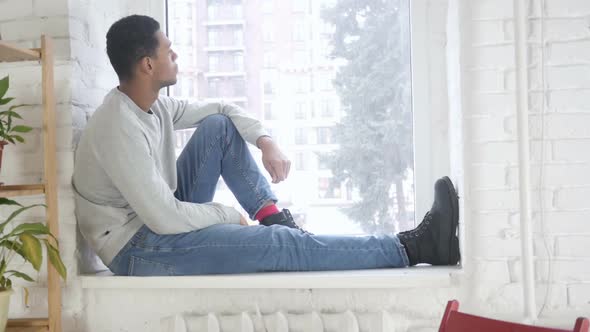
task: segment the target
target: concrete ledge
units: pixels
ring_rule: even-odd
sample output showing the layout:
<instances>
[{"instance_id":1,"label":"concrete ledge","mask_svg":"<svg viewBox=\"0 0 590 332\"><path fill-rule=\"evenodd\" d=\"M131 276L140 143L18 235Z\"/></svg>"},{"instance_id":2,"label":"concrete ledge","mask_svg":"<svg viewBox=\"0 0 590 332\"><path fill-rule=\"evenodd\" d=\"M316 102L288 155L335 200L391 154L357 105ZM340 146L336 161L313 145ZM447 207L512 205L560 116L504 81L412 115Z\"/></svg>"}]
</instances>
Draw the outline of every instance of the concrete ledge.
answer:
<instances>
[{"instance_id":1,"label":"concrete ledge","mask_svg":"<svg viewBox=\"0 0 590 332\"><path fill-rule=\"evenodd\" d=\"M450 286L453 276L462 274L463 270L460 266L454 267L437 267L426 266L419 267L392 269L307 272L284 272L226 275L137 277L119 276L114 276L110 272L93 275L80 275L82 288L89 289L311 289L345 288L352 289L383 288L443 287Z\"/></svg>"}]
</instances>

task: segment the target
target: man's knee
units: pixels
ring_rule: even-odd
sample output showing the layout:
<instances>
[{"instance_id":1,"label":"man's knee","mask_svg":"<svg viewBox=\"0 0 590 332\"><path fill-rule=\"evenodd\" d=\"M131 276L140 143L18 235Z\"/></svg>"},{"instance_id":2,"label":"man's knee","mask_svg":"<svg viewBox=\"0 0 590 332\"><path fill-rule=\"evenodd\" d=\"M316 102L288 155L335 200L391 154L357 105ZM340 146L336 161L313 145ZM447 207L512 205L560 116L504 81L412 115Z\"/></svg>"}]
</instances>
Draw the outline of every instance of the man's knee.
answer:
<instances>
[{"instance_id":1,"label":"man's knee","mask_svg":"<svg viewBox=\"0 0 590 332\"><path fill-rule=\"evenodd\" d=\"M205 117L199 125L200 127L210 129L215 129L216 133L222 130L226 130L232 127L231 120L227 116L220 114L213 114Z\"/></svg>"}]
</instances>

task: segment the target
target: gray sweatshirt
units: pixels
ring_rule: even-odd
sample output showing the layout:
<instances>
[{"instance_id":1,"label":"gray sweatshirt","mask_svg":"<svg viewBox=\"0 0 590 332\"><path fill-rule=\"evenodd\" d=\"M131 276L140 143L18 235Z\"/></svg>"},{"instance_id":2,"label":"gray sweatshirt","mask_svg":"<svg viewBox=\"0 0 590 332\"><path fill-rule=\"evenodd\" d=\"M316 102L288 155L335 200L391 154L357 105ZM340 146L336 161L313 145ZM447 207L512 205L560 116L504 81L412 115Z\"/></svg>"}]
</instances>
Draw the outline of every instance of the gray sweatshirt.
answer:
<instances>
[{"instance_id":1,"label":"gray sweatshirt","mask_svg":"<svg viewBox=\"0 0 590 332\"><path fill-rule=\"evenodd\" d=\"M239 223L240 215L235 209L216 203L199 204L180 201L173 196L177 183L174 130L196 127L206 116L213 114L223 114L229 117L245 140L254 145L259 137L267 134L262 127L261 123L236 106L222 103L189 103L162 96L151 106L151 113L144 112L126 95L115 88L105 98L102 104L89 120L77 147L72 183L75 191L75 213L82 234L104 263L108 265L116 255L138 230L144 224L154 232L160 234L176 234L200 229L218 223Z\"/></svg>"}]
</instances>

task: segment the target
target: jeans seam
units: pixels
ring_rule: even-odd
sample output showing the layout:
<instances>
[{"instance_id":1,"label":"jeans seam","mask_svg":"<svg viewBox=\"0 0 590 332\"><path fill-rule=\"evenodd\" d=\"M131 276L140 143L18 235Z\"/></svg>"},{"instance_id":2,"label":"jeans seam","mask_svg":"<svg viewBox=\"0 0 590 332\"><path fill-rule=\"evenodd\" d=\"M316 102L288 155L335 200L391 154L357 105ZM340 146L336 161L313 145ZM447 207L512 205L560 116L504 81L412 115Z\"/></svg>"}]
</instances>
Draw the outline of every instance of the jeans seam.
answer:
<instances>
[{"instance_id":1,"label":"jeans seam","mask_svg":"<svg viewBox=\"0 0 590 332\"><path fill-rule=\"evenodd\" d=\"M210 154L210 153L215 145L220 141L222 137L218 135L216 135L214 140L210 143L206 151L202 161L198 167L197 172L197 174L194 179L192 183L193 189L192 187L191 193L196 189L195 185L200 177L201 173L200 171L204 168L203 167L206 163Z\"/></svg>"},{"instance_id":2,"label":"jeans seam","mask_svg":"<svg viewBox=\"0 0 590 332\"><path fill-rule=\"evenodd\" d=\"M279 245L275 244L242 244L238 245L228 244L230 245L222 244L209 244L205 245L177 248L179 247L174 248L157 246L136 246L136 248L147 250L154 252L160 252L185 251L205 248L214 247L234 247L238 248L249 247L280 247L297 248L305 250L316 250L339 251L383 251L383 249L379 247L365 248L357 248L353 247L341 248L321 248L305 247L301 247L297 245L291 245L283 244Z\"/></svg>"},{"instance_id":3,"label":"jeans seam","mask_svg":"<svg viewBox=\"0 0 590 332\"><path fill-rule=\"evenodd\" d=\"M230 154L234 163L239 170L240 170L240 174L244 180L250 187L251 190L256 194L256 198L259 203L263 198L260 192L257 187L251 180L244 171L244 170L239 160L233 152L234 151L229 151ZM254 216L249 216L252 217Z\"/></svg>"},{"instance_id":4,"label":"jeans seam","mask_svg":"<svg viewBox=\"0 0 590 332\"><path fill-rule=\"evenodd\" d=\"M399 255L402 259L404 266L409 266L409 259L404 245L397 241L394 241L396 247L398 251Z\"/></svg>"}]
</instances>

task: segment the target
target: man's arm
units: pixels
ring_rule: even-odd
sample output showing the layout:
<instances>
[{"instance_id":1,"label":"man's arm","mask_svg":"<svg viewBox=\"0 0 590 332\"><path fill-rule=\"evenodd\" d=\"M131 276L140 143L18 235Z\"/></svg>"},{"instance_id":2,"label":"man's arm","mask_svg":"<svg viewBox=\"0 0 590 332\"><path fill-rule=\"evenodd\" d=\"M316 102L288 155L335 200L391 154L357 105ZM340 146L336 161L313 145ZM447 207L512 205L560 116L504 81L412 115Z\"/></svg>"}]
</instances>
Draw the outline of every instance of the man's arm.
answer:
<instances>
[{"instance_id":1,"label":"man's arm","mask_svg":"<svg viewBox=\"0 0 590 332\"><path fill-rule=\"evenodd\" d=\"M278 183L286 179L290 171L290 167L291 163L268 134L260 121L256 119L239 107L233 104L217 103L190 103L163 96L158 101L165 104L161 105L171 112L175 129L193 128L206 117L213 114L222 114L229 117L242 137L248 142L258 147L262 152L262 159L264 167L268 171L272 178L272 183Z\"/></svg>"},{"instance_id":2,"label":"man's arm","mask_svg":"<svg viewBox=\"0 0 590 332\"><path fill-rule=\"evenodd\" d=\"M171 189L161 176L150 154L148 143L138 124L125 125L121 124L107 130L96 133L96 138L92 147L106 173L123 196L145 224L154 232L160 234L173 234L197 230L217 223L240 223L240 214L235 209L215 203L198 204L180 201L174 197Z\"/></svg>"},{"instance_id":3,"label":"man's arm","mask_svg":"<svg viewBox=\"0 0 590 332\"><path fill-rule=\"evenodd\" d=\"M257 139L263 136L269 136L268 132L264 129L261 122L236 105L219 102L207 103L203 102L189 103L185 101L164 96L160 96L157 102L163 103L161 106L171 113L175 130L193 128L197 126L205 117L215 114L222 114L228 117L232 122L242 137L251 144L256 145Z\"/></svg>"}]
</instances>

